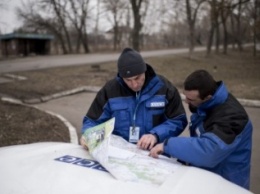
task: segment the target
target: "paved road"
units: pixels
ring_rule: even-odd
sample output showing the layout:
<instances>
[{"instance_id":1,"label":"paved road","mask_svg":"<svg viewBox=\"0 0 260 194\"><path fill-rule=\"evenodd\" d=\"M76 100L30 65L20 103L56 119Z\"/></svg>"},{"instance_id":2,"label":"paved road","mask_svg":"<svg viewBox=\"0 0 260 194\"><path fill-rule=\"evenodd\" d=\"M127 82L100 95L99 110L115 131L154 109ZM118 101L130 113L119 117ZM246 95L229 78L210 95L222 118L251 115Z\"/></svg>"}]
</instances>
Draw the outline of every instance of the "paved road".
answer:
<instances>
[{"instance_id":1,"label":"paved road","mask_svg":"<svg viewBox=\"0 0 260 194\"><path fill-rule=\"evenodd\" d=\"M112 61L116 61L120 54L116 54L112 53L110 54L80 54L76 55L46 56L37 56L33 57L23 58L8 60L4 60L0 61L0 73L3 73L21 71L33 70L48 68L66 66L77 65L92 64ZM171 54L176 54L187 53L189 49L184 48L184 49L165 50L151 51L147 51L141 52L142 56L144 57L159 56ZM195 51L201 51L205 50L205 46L200 48L196 48Z\"/></svg>"},{"instance_id":2,"label":"paved road","mask_svg":"<svg viewBox=\"0 0 260 194\"><path fill-rule=\"evenodd\" d=\"M56 67L76 65L92 64L112 61L116 61L120 53L114 54L116 53L108 53L106 54L75 54L55 56L40 56L21 58L9 60L0 60L0 73L14 72L19 71L25 71L35 69L40 69ZM145 57L159 56L173 54L180 54L188 52L188 48L184 48L180 49L173 49L161 50L145 51L141 52L142 56ZM200 51L204 51L207 49L204 47L196 47L193 52ZM244 47L252 46L252 44L244 44Z\"/></svg>"},{"instance_id":3,"label":"paved road","mask_svg":"<svg viewBox=\"0 0 260 194\"><path fill-rule=\"evenodd\" d=\"M19 59L15 59L7 61L0 61L0 73L4 73L37 69L49 68L53 67L75 65L90 64L109 61L114 61L118 58L119 54L90 54L86 55L74 55L58 56L38 57L34 57ZM78 135L80 135L80 131L82 119L90 105L96 93L81 93L74 95L68 96L43 103L36 105L40 108L44 110L48 110L59 114L67 119L77 130ZM254 129L253 142L252 169L251 176L252 178L251 183L251 190L255 193L260 193L260 167L256 164L260 164L260 118L260 108L246 107L246 110L253 122ZM168 50L144 52L141 54L145 57L184 53L188 51L187 49L182 49L178 50ZM205 48L200 48L196 50L205 50ZM187 132L185 131L184 135L187 135Z\"/></svg>"}]
</instances>

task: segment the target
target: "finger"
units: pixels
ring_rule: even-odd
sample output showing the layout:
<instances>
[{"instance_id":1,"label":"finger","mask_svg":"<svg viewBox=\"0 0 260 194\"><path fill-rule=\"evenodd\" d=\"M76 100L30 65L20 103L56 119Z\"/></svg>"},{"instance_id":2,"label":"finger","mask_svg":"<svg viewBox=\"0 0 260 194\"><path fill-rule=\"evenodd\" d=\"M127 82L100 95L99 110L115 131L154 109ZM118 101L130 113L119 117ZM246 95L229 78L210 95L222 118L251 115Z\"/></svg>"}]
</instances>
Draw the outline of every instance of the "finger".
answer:
<instances>
[{"instance_id":1,"label":"finger","mask_svg":"<svg viewBox=\"0 0 260 194\"><path fill-rule=\"evenodd\" d=\"M147 146L145 142L143 142L140 144L140 148L145 150Z\"/></svg>"},{"instance_id":2,"label":"finger","mask_svg":"<svg viewBox=\"0 0 260 194\"><path fill-rule=\"evenodd\" d=\"M87 147L85 138L82 136L80 139L80 145L83 146L84 149L88 150L88 147Z\"/></svg>"},{"instance_id":3,"label":"finger","mask_svg":"<svg viewBox=\"0 0 260 194\"><path fill-rule=\"evenodd\" d=\"M145 150L148 150L150 144L148 143L146 143L144 147Z\"/></svg>"},{"instance_id":4,"label":"finger","mask_svg":"<svg viewBox=\"0 0 260 194\"><path fill-rule=\"evenodd\" d=\"M80 143L83 147L85 143L85 140L82 136L80 139Z\"/></svg>"},{"instance_id":5,"label":"finger","mask_svg":"<svg viewBox=\"0 0 260 194\"><path fill-rule=\"evenodd\" d=\"M137 145L140 149L141 148L142 142L142 138L138 141Z\"/></svg>"},{"instance_id":6,"label":"finger","mask_svg":"<svg viewBox=\"0 0 260 194\"><path fill-rule=\"evenodd\" d=\"M150 150L154 147L155 143L156 142L151 142L149 147L149 151Z\"/></svg>"},{"instance_id":7,"label":"finger","mask_svg":"<svg viewBox=\"0 0 260 194\"><path fill-rule=\"evenodd\" d=\"M147 141L145 136L144 136L138 141L137 146L142 149L147 149L145 148L146 146L146 141Z\"/></svg>"},{"instance_id":8,"label":"finger","mask_svg":"<svg viewBox=\"0 0 260 194\"><path fill-rule=\"evenodd\" d=\"M143 135L140 139L137 144L139 148L140 147L143 147L144 142L145 144L146 139L146 135Z\"/></svg>"},{"instance_id":9,"label":"finger","mask_svg":"<svg viewBox=\"0 0 260 194\"><path fill-rule=\"evenodd\" d=\"M154 158L158 158L158 154L157 153L155 150L152 150L149 155L150 156Z\"/></svg>"},{"instance_id":10,"label":"finger","mask_svg":"<svg viewBox=\"0 0 260 194\"><path fill-rule=\"evenodd\" d=\"M85 144L84 148L88 151L88 148Z\"/></svg>"}]
</instances>

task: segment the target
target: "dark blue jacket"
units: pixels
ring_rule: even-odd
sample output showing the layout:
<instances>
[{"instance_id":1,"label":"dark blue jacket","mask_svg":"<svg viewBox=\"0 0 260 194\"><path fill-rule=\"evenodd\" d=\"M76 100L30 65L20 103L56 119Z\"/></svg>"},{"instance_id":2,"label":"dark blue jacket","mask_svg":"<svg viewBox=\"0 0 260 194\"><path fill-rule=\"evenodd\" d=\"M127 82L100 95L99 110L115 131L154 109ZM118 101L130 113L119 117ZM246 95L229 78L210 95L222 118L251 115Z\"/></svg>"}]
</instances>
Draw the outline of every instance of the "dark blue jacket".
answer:
<instances>
[{"instance_id":1,"label":"dark blue jacket","mask_svg":"<svg viewBox=\"0 0 260 194\"><path fill-rule=\"evenodd\" d=\"M162 142L170 136L178 136L185 129L187 122L185 111L179 94L177 90L168 80L161 76L155 74L155 73L151 66L147 65L146 78L145 83L139 95L138 95L127 87L122 78L118 76L114 79L109 81L97 94L92 104L83 121L82 133L89 128L104 122L113 117L115 117L115 126L112 134L119 135L129 142L129 127L134 125L140 127L140 137L144 134L155 134L159 141Z\"/></svg>"},{"instance_id":2,"label":"dark blue jacket","mask_svg":"<svg viewBox=\"0 0 260 194\"><path fill-rule=\"evenodd\" d=\"M243 187L249 189L250 179L250 166L252 142L252 125L245 110L239 102L230 94L228 92L223 82L219 82L219 86L213 97L210 100L203 103L197 108L197 112L192 114L191 118L190 129L191 138L187 137L170 138L165 143L164 152L183 161L190 163L191 165L203 168L218 174L226 179Z\"/></svg>"}]
</instances>

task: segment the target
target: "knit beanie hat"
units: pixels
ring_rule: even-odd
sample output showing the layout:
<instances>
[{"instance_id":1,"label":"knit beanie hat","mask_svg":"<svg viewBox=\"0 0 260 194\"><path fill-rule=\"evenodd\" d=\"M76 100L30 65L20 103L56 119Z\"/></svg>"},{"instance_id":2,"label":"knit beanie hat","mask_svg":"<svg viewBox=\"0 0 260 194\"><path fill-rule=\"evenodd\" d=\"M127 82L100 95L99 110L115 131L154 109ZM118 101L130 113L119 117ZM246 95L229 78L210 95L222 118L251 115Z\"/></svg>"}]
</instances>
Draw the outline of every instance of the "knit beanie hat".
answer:
<instances>
[{"instance_id":1,"label":"knit beanie hat","mask_svg":"<svg viewBox=\"0 0 260 194\"><path fill-rule=\"evenodd\" d=\"M118 64L117 62L118 68L119 76L125 78L133 77L134 76L144 73L146 70L147 69L146 64L141 55L136 51L130 48L125 48L122 52L118 60Z\"/></svg>"}]
</instances>

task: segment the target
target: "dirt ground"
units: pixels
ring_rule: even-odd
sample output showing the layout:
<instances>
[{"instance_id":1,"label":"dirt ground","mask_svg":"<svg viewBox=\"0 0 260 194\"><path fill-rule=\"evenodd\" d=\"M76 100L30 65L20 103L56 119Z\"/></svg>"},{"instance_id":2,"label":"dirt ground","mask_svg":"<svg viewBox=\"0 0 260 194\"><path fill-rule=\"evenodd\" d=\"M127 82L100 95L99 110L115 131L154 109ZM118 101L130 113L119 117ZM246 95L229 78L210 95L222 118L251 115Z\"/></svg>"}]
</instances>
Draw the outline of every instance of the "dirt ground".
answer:
<instances>
[{"instance_id":1,"label":"dirt ground","mask_svg":"<svg viewBox=\"0 0 260 194\"><path fill-rule=\"evenodd\" d=\"M146 62L152 65L156 72L163 75L169 79L181 92L184 79L192 72L197 69L206 69L214 76L216 80L223 80L227 85L229 91L239 98L244 98L249 99L260 100L260 55L254 58L250 49L248 49L243 52L233 51L229 50L228 55L218 54L213 54L209 57L205 57L205 53L196 53L191 60L187 55L169 56L150 58L146 59ZM55 68L42 70L13 73L13 74L26 77L28 79L23 81L15 80L12 82L0 84L0 95L15 98L24 101L42 97L83 86L102 86L108 80L114 77L117 72L117 68L116 63L100 64L99 67L92 67L88 65L82 66ZM62 122L54 116L52 116L34 108L18 105L11 104L7 102L0 101L0 146L14 145L46 141L56 141L69 142L69 136L68 131Z\"/></svg>"},{"instance_id":2,"label":"dirt ground","mask_svg":"<svg viewBox=\"0 0 260 194\"><path fill-rule=\"evenodd\" d=\"M0 101L0 121L1 125L0 130L0 146L16 145L21 144L26 144L30 143L47 141L64 142L69 142L70 140L68 130L64 124L57 118L49 114L47 114L37 109L10 103Z\"/></svg>"}]
</instances>

